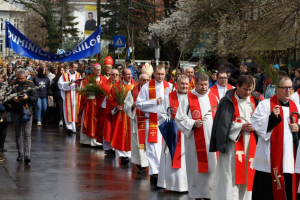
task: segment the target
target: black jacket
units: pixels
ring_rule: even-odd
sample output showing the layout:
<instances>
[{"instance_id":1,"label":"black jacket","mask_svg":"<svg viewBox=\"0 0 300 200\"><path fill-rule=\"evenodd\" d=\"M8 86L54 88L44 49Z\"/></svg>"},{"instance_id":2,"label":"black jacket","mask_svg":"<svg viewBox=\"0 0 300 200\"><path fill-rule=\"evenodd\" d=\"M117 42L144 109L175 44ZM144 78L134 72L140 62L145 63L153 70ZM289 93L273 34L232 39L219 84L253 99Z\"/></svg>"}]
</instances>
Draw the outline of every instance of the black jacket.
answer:
<instances>
[{"instance_id":1,"label":"black jacket","mask_svg":"<svg viewBox=\"0 0 300 200\"><path fill-rule=\"evenodd\" d=\"M31 90L26 92L28 99L20 102L15 102L13 99L9 101L12 107L11 111L13 112L11 113L22 114L23 112L23 107L21 106L28 104L29 107L32 107L34 103L36 103L38 99L37 96L37 91L35 90ZM15 80L11 82L10 85L14 85L17 84L20 86L15 88L12 91L12 93L19 93L17 92L23 93L23 90L27 89L29 87L35 87L34 83L32 81L28 80L26 80L22 83L20 84Z\"/></svg>"},{"instance_id":2,"label":"black jacket","mask_svg":"<svg viewBox=\"0 0 300 200\"><path fill-rule=\"evenodd\" d=\"M214 152L218 151L224 153L226 152L229 134L233 120L234 112L235 112L233 103L231 99L234 94L236 90L236 87L235 89L229 90L227 92L220 102L214 119L211 136L210 146L209 150L210 152ZM254 97L257 106L260 101L260 94L258 94L254 92L251 93Z\"/></svg>"}]
</instances>

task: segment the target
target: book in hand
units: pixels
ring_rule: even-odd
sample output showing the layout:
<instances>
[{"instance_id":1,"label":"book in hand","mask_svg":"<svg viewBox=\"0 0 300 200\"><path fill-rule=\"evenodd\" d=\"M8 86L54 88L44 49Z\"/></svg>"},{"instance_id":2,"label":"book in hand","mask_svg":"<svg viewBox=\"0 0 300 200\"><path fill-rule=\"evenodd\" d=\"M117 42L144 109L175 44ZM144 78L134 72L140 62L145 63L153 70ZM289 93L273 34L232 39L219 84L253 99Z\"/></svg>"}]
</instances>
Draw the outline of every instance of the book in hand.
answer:
<instances>
[{"instance_id":1,"label":"book in hand","mask_svg":"<svg viewBox=\"0 0 300 200\"><path fill-rule=\"evenodd\" d=\"M74 81L75 80L71 80L72 83L77 83L77 84L84 80L86 78L80 78L82 79L78 79Z\"/></svg>"}]
</instances>

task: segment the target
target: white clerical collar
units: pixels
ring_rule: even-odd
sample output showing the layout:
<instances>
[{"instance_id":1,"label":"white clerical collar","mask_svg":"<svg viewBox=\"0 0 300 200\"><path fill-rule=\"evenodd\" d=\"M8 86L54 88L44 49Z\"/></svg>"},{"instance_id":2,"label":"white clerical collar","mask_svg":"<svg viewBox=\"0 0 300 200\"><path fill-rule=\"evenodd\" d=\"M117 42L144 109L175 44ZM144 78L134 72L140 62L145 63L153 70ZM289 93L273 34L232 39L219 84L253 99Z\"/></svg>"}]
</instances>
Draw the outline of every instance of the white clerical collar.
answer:
<instances>
[{"instance_id":1,"label":"white clerical collar","mask_svg":"<svg viewBox=\"0 0 300 200\"><path fill-rule=\"evenodd\" d=\"M126 82L124 79L123 82L125 85L131 85L131 82Z\"/></svg>"},{"instance_id":2,"label":"white clerical collar","mask_svg":"<svg viewBox=\"0 0 300 200\"><path fill-rule=\"evenodd\" d=\"M70 70L66 71L71 75L77 74L76 73L76 71L73 73L70 72Z\"/></svg>"},{"instance_id":3,"label":"white clerical collar","mask_svg":"<svg viewBox=\"0 0 300 200\"><path fill-rule=\"evenodd\" d=\"M221 89L224 89L228 87L224 86L226 87L221 86L218 84L217 83L217 87Z\"/></svg>"},{"instance_id":4,"label":"white clerical collar","mask_svg":"<svg viewBox=\"0 0 300 200\"><path fill-rule=\"evenodd\" d=\"M100 80L100 76L98 76L97 78L96 76L96 81L99 81Z\"/></svg>"},{"instance_id":5,"label":"white clerical collar","mask_svg":"<svg viewBox=\"0 0 300 200\"><path fill-rule=\"evenodd\" d=\"M158 83L155 79L155 84L159 84L157 85L163 84L163 81L159 82Z\"/></svg>"},{"instance_id":6,"label":"white clerical collar","mask_svg":"<svg viewBox=\"0 0 300 200\"><path fill-rule=\"evenodd\" d=\"M195 87L191 92L196 95L200 97L202 97L206 96L209 92L209 90L204 94L199 94L195 89Z\"/></svg>"},{"instance_id":7,"label":"white clerical collar","mask_svg":"<svg viewBox=\"0 0 300 200\"><path fill-rule=\"evenodd\" d=\"M234 93L236 99L239 101L243 101L241 102L245 101L249 101L248 100L250 97L250 95L245 99L240 98L235 91L235 95Z\"/></svg>"}]
</instances>

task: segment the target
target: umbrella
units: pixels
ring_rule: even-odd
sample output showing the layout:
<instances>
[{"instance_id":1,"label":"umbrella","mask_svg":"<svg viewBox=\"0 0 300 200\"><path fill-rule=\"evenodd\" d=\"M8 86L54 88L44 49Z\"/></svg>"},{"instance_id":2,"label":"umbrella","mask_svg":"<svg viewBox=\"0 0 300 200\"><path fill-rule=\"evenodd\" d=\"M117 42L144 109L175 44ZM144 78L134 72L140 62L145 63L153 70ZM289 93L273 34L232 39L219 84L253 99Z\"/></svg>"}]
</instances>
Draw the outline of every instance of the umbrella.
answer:
<instances>
[{"instance_id":1,"label":"umbrella","mask_svg":"<svg viewBox=\"0 0 300 200\"><path fill-rule=\"evenodd\" d=\"M171 156L172 161L174 156L174 155L177 144L177 134L179 130L179 129L174 119L170 118L171 119L165 120L160 126L159 124L159 129L165 141L167 146L169 149Z\"/></svg>"},{"instance_id":2,"label":"umbrella","mask_svg":"<svg viewBox=\"0 0 300 200\"><path fill-rule=\"evenodd\" d=\"M299 143L299 139L298 134L297 132L293 132L292 135L293 135L293 139L294 143L295 153L297 153L297 151ZM300 116L298 112L292 112L290 116L290 119L291 123L294 123L293 115L297 115L299 119Z\"/></svg>"}]
</instances>

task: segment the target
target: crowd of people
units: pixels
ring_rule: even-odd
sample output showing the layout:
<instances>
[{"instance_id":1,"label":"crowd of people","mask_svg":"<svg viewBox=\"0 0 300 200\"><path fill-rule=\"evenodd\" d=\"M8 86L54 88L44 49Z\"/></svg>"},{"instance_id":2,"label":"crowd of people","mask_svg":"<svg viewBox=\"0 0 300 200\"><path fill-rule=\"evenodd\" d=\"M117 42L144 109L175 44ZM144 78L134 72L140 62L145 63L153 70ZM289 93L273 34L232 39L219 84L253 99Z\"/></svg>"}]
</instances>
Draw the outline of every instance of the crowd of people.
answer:
<instances>
[{"instance_id":1,"label":"crowd of people","mask_svg":"<svg viewBox=\"0 0 300 200\"><path fill-rule=\"evenodd\" d=\"M81 62L59 63L55 64L42 61L28 61L23 65L20 59L15 64L9 63L2 71L1 82L7 82L12 86L17 84L13 92L21 94L0 106L0 112L4 121L0 123L0 151L5 152L4 143L6 135L7 124L11 119L14 125L18 152L17 161L23 161L27 165L30 161L31 130L34 113L38 126L42 126L42 120L50 101L54 100L59 120L58 125L65 125L68 133L72 134L80 129L80 145L85 146L102 146L106 156L115 156L122 166L131 162L137 166L137 173L149 173L151 184L170 191L188 192L190 198L221 200L269 200L296 199L300 172L300 160L298 151L299 135L300 70L292 68L288 72L276 65L270 67L279 74L275 84L265 72L263 67L244 63L238 68L231 66L218 68L209 72L199 66L180 69L168 66L168 63L143 63L139 66L127 59L125 66L115 64L110 56L105 59L103 67L98 63ZM98 86L100 93L81 93L82 89L94 84ZM35 86L39 86L38 90L29 90ZM8 112L12 113L10 118Z\"/></svg>"}]
</instances>

